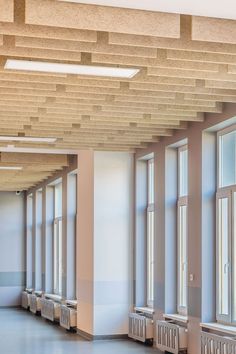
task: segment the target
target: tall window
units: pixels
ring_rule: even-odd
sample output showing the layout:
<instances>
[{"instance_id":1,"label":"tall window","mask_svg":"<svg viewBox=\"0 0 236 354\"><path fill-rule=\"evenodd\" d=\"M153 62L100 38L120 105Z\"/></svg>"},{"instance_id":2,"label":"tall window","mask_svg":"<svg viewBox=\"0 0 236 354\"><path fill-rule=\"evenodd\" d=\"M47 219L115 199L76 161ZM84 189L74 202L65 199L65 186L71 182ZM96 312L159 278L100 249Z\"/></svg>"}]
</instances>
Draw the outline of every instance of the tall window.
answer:
<instances>
[{"instance_id":1,"label":"tall window","mask_svg":"<svg viewBox=\"0 0 236 354\"><path fill-rule=\"evenodd\" d=\"M147 304L149 307L153 307L154 297L154 160L148 160L148 194L147 217Z\"/></svg>"},{"instance_id":2,"label":"tall window","mask_svg":"<svg viewBox=\"0 0 236 354\"><path fill-rule=\"evenodd\" d=\"M62 183L59 183L55 185L54 190L54 227L53 248L53 285L54 293L60 295L62 295Z\"/></svg>"},{"instance_id":3,"label":"tall window","mask_svg":"<svg viewBox=\"0 0 236 354\"><path fill-rule=\"evenodd\" d=\"M33 285L32 273L33 269L32 270L33 262L33 254L32 250L33 244L33 195L31 194L27 196L27 237L26 241L27 249L27 288L31 288Z\"/></svg>"},{"instance_id":4,"label":"tall window","mask_svg":"<svg viewBox=\"0 0 236 354\"><path fill-rule=\"evenodd\" d=\"M188 184L188 155L187 146L182 146L184 147L179 148L178 155L178 258L178 310L179 314L183 315L187 315L187 206Z\"/></svg>"},{"instance_id":5,"label":"tall window","mask_svg":"<svg viewBox=\"0 0 236 354\"><path fill-rule=\"evenodd\" d=\"M236 281L236 273L235 269L236 265L236 222L236 162L236 127L234 126L218 133L218 184L216 198L216 216L217 222L216 226L217 230L216 257L217 293L217 320L222 322L231 323L236 323L236 293L235 289Z\"/></svg>"}]
</instances>

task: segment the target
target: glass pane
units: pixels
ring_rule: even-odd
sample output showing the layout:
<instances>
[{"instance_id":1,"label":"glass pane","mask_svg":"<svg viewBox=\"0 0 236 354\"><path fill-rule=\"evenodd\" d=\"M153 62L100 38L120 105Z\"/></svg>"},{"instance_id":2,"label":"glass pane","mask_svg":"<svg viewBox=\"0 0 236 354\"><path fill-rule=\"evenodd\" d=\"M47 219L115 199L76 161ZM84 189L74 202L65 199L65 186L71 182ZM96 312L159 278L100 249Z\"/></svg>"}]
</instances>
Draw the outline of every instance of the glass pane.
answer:
<instances>
[{"instance_id":1,"label":"glass pane","mask_svg":"<svg viewBox=\"0 0 236 354\"><path fill-rule=\"evenodd\" d=\"M61 219L57 219L54 224L54 293L59 294L57 295L62 295L62 265L63 267L62 260L62 256L63 258L62 251L62 221Z\"/></svg>"},{"instance_id":2,"label":"glass pane","mask_svg":"<svg viewBox=\"0 0 236 354\"><path fill-rule=\"evenodd\" d=\"M33 211L32 194L27 197L27 237L26 241L27 247L27 287L30 288L32 287L32 274L33 268L32 270L33 264L33 260L34 262L33 255L33 250L32 252L33 244L33 235L32 231L33 223L32 221Z\"/></svg>"},{"instance_id":3,"label":"glass pane","mask_svg":"<svg viewBox=\"0 0 236 354\"><path fill-rule=\"evenodd\" d=\"M233 211L233 223L234 227L233 234L233 279L234 283L233 285L233 289L235 289L236 283L236 192L234 192L233 195L234 210ZM234 310L233 308L233 312L234 322L236 319L236 291L233 291L233 297L234 297L233 302Z\"/></svg>"},{"instance_id":4,"label":"glass pane","mask_svg":"<svg viewBox=\"0 0 236 354\"><path fill-rule=\"evenodd\" d=\"M230 265L229 261L229 241L228 237L229 231L229 224L228 218L229 214L228 205L228 198L223 198L218 201L219 212L218 223L218 261L219 259L218 266L218 288L219 296L218 300L219 314L225 315L229 314L229 266Z\"/></svg>"},{"instance_id":5,"label":"glass pane","mask_svg":"<svg viewBox=\"0 0 236 354\"><path fill-rule=\"evenodd\" d=\"M36 290L42 288L42 236L42 190L38 190L36 193L36 211L35 215L36 219L36 226L34 239L35 243L35 252L34 250L35 256L35 260L33 260L35 263L35 282L36 282L35 286Z\"/></svg>"},{"instance_id":6,"label":"glass pane","mask_svg":"<svg viewBox=\"0 0 236 354\"><path fill-rule=\"evenodd\" d=\"M59 220L58 227L58 237L59 241L58 250L58 268L58 291L59 295L62 295L62 220Z\"/></svg>"},{"instance_id":7,"label":"glass pane","mask_svg":"<svg viewBox=\"0 0 236 354\"><path fill-rule=\"evenodd\" d=\"M187 207L188 206L184 205L179 207L179 213L179 248L178 246L179 256L178 284L179 294L179 307L183 307L186 308L187 306Z\"/></svg>"},{"instance_id":8,"label":"glass pane","mask_svg":"<svg viewBox=\"0 0 236 354\"><path fill-rule=\"evenodd\" d=\"M235 179L235 144L236 132L231 132L220 137L219 152L220 164L219 168L220 168L219 174L220 186L221 187L227 186L235 184L236 180Z\"/></svg>"},{"instance_id":9,"label":"glass pane","mask_svg":"<svg viewBox=\"0 0 236 354\"><path fill-rule=\"evenodd\" d=\"M187 149L183 150L180 150L179 157L179 196L187 196L188 192L188 153Z\"/></svg>"},{"instance_id":10,"label":"glass pane","mask_svg":"<svg viewBox=\"0 0 236 354\"><path fill-rule=\"evenodd\" d=\"M54 225L54 236L53 253L53 258L54 262L53 263L54 267L53 272L54 292L55 293L57 293L58 285L58 266L57 268L58 260L58 243L57 222L55 222Z\"/></svg>"},{"instance_id":11,"label":"glass pane","mask_svg":"<svg viewBox=\"0 0 236 354\"><path fill-rule=\"evenodd\" d=\"M62 183L58 183L55 187L55 218L61 217L62 215Z\"/></svg>"},{"instance_id":12,"label":"glass pane","mask_svg":"<svg viewBox=\"0 0 236 354\"><path fill-rule=\"evenodd\" d=\"M148 204L153 204L154 202L154 162L155 161L151 160L149 161L148 162Z\"/></svg>"},{"instance_id":13,"label":"glass pane","mask_svg":"<svg viewBox=\"0 0 236 354\"><path fill-rule=\"evenodd\" d=\"M150 212L148 212L148 218L147 247L147 299L148 305L152 305L154 298L154 211Z\"/></svg>"}]
</instances>

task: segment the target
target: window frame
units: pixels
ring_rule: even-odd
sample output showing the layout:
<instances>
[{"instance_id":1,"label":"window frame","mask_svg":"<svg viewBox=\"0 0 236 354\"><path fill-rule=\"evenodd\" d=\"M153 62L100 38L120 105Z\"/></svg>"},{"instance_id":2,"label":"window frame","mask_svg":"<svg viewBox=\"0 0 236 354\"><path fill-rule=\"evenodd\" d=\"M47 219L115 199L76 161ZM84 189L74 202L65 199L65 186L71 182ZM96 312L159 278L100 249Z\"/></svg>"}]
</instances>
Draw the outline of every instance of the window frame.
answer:
<instances>
[{"instance_id":1,"label":"window frame","mask_svg":"<svg viewBox=\"0 0 236 354\"><path fill-rule=\"evenodd\" d=\"M178 237L177 243L178 241L177 250L177 263L178 267L177 272L177 293L178 291L177 300L177 309L179 314L185 316L187 315L187 307L188 301L187 303L188 295L188 291L186 291L186 306L181 306L180 304L180 300L181 296L180 295L181 291L180 286L180 271L182 260L180 256L180 245L182 241L180 237L180 211L181 207L186 207L186 224L189 224L188 223L188 199L186 195L185 197L181 197L178 201L178 213L177 211L178 217L178 230L177 235L178 233ZM186 259L187 257L186 264L186 285L188 288L188 258L186 255ZM187 256L188 252L188 246L187 248L188 242L188 234L187 225L186 226L186 254Z\"/></svg>"},{"instance_id":2,"label":"window frame","mask_svg":"<svg viewBox=\"0 0 236 354\"><path fill-rule=\"evenodd\" d=\"M33 254L33 248L32 250L33 244L33 193L31 193L27 195L26 200L26 218L27 222L26 227L26 261L27 277L26 281L27 285L27 288L32 288L33 286L33 261L34 263Z\"/></svg>"},{"instance_id":3,"label":"window frame","mask_svg":"<svg viewBox=\"0 0 236 354\"><path fill-rule=\"evenodd\" d=\"M217 191L216 196L216 318L218 322L225 323L232 323L232 294L233 290L232 285L232 257L231 253L232 227L232 189L228 187L221 189ZM229 269L228 280L229 284L228 305L228 309L229 313L228 315L220 313L219 308L219 262L219 222L219 200L224 198L228 198L228 247Z\"/></svg>"},{"instance_id":4,"label":"window frame","mask_svg":"<svg viewBox=\"0 0 236 354\"><path fill-rule=\"evenodd\" d=\"M215 202L216 200L216 271L216 318L217 322L230 325L236 326L236 290L234 290L236 285L236 251L234 255L234 248L236 245L236 217L234 217L235 212L236 204L236 179L234 184L229 185L225 186L222 186L222 142L221 138L225 135L231 133L236 132L236 124L234 124L219 131L218 131L216 135L217 139L217 188ZM228 254L229 262L229 275L228 273L229 288L228 301L229 313L228 315L220 313L219 304L220 299L219 290L219 283L220 279L219 270L219 204L219 200L224 198L228 198L228 246L229 250ZM235 178L236 176L236 161L234 161L235 165ZM236 152L235 154L235 160L236 158Z\"/></svg>"},{"instance_id":5,"label":"window frame","mask_svg":"<svg viewBox=\"0 0 236 354\"><path fill-rule=\"evenodd\" d=\"M53 224L53 292L54 294L62 296L62 264L60 264L60 257L62 258L62 217L58 217L54 219ZM56 248L58 249L56 250L57 256L55 253L55 242L57 241ZM60 233L60 221L61 223L61 236ZM57 231L57 233L55 233L55 228ZM60 241L61 243L61 248L60 245ZM60 251L61 251L61 255L60 256ZM61 273L60 275L60 271L61 269Z\"/></svg>"},{"instance_id":6,"label":"window frame","mask_svg":"<svg viewBox=\"0 0 236 354\"><path fill-rule=\"evenodd\" d=\"M222 136L235 132L236 134L236 124L235 124L221 130L217 132L217 191L221 190L219 189L234 187L232 186L236 185L236 181L235 180L235 184L228 185L226 186L222 186L222 178L221 171L222 161L222 157L220 153L221 144L221 140ZM236 168L236 161L235 162L235 170ZM236 170L235 172L235 177L236 175ZM236 157L234 158L236 159Z\"/></svg>"},{"instance_id":7,"label":"window frame","mask_svg":"<svg viewBox=\"0 0 236 354\"><path fill-rule=\"evenodd\" d=\"M63 224L62 211L62 180L54 185L54 208L53 231L53 285L53 293L57 295L62 296L62 287L63 267L62 263L63 251L62 249L63 245L62 237L63 239L63 229L62 222ZM61 197L61 200L58 199L57 192L56 194L57 189L58 189ZM55 243L57 239L57 250L55 253ZM60 222L61 224L61 236L60 233ZM61 213L57 214L59 209ZM55 232L57 226L57 235ZM60 188L57 187L61 184ZM60 245L60 241L61 243L61 248ZM61 249L61 253L60 255L60 251ZM60 261L61 259L61 263L60 265Z\"/></svg>"},{"instance_id":8,"label":"window frame","mask_svg":"<svg viewBox=\"0 0 236 354\"><path fill-rule=\"evenodd\" d=\"M186 151L188 152L188 145L186 144L178 147L178 155L177 172L178 186L177 209L177 310L178 314L185 316L187 315L188 299L188 195L181 195L180 193L181 189L181 184L180 186L181 181L180 156L181 152ZM186 266L186 282L187 286L186 293L186 306L180 306L180 295L181 291L180 286L180 266L181 268L180 249L181 238L180 229L180 208L186 206L186 259L187 257ZM187 166L187 194L188 194L188 164Z\"/></svg>"},{"instance_id":9,"label":"window frame","mask_svg":"<svg viewBox=\"0 0 236 354\"><path fill-rule=\"evenodd\" d=\"M155 179L154 162L154 158L152 158L147 161L147 205L146 214L147 220L146 231L147 235L146 240L146 255L147 259L146 270L147 278L146 276L147 282L146 286L147 298L147 306L151 308L153 308L154 304L154 247L155 227L155 210L154 203ZM149 224L149 213L154 213L153 216L153 246L152 244L153 252L152 250L153 254L152 260L150 260L149 253L150 248L149 245L150 241ZM150 189L150 165L153 164L153 182L152 191L153 193L151 203L150 200L150 194L151 196ZM150 269L152 269L153 271L152 277L150 279ZM150 297L151 292L153 294L153 298Z\"/></svg>"}]
</instances>

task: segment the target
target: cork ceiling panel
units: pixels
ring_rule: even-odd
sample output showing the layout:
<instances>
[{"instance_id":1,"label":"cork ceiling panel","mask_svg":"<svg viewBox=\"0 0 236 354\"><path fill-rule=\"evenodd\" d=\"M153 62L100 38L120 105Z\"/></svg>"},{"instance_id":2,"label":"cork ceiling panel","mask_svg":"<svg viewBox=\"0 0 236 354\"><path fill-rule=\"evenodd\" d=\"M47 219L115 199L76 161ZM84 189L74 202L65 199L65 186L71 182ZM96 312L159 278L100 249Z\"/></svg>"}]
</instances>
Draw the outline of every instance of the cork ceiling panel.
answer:
<instances>
[{"instance_id":1,"label":"cork ceiling panel","mask_svg":"<svg viewBox=\"0 0 236 354\"><path fill-rule=\"evenodd\" d=\"M5 136L48 137L57 138L54 143L13 142L16 147L27 148L34 147L51 149L85 149L131 151L146 147L153 142L157 142L161 137L172 135L175 129L185 129L189 121L203 121L205 112L222 113L224 102L236 102L236 21L194 17L179 15L65 2L54 0L14 0L14 22L9 23L0 16L0 134ZM139 73L131 79L123 79L112 77L98 77L51 73L5 70L6 59L17 59L96 66L117 67L139 69ZM12 143L0 141L0 148ZM0 0L0 10L6 2Z\"/></svg>"},{"instance_id":2,"label":"cork ceiling panel","mask_svg":"<svg viewBox=\"0 0 236 354\"><path fill-rule=\"evenodd\" d=\"M32 187L45 180L51 176L56 172L61 170L69 165L69 157L66 155L51 155L43 154L21 153L23 154L16 153L0 152L0 191L19 191L26 190Z\"/></svg>"},{"instance_id":3,"label":"cork ceiling panel","mask_svg":"<svg viewBox=\"0 0 236 354\"><path fill-rule=\"evenodd\" d=\"M25 14L26 23L30 24L62 27L89 30L110 32L111 31L127 33L178 38L180 29L180 15L176 14L149 12L145 11L111 7L106 7L93 5L66 3L55 0L45 0L41 1L35 0L26 0L26 16Z\"/></svg>"},{"instance_id":4,"label":"cork ceiling panel","mask_svg":"<svg viewBox=\"0 0 236 354\"><path fill-rule=\"evenodd\" d=\"M13 22L14 20L14 0L0 0L0 21L7 22Z\"/></svg>"}]
</instances>

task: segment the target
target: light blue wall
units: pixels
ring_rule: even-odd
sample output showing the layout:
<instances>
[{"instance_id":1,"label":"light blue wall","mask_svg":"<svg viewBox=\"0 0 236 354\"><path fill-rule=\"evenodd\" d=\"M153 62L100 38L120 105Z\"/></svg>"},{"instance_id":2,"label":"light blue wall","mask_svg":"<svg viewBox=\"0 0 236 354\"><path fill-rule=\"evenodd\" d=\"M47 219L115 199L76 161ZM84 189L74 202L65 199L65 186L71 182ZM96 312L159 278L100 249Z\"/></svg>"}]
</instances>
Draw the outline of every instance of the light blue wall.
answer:
<instances>
[{"instance_id":1,"label":"light blue wall","mask_svg":"<svg viewBox=\"0 0 236 354\"><path fill-rule=\"evenodd\" d=\"M13 192L1 192L0 195L0 307L9 306L15 306L20 305L21 299L21 291L24 286L26 281L25 250L25 214L24 195L22 194L18 196Z\"/></svg>"}]
</instances>

